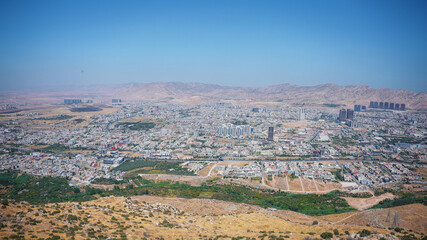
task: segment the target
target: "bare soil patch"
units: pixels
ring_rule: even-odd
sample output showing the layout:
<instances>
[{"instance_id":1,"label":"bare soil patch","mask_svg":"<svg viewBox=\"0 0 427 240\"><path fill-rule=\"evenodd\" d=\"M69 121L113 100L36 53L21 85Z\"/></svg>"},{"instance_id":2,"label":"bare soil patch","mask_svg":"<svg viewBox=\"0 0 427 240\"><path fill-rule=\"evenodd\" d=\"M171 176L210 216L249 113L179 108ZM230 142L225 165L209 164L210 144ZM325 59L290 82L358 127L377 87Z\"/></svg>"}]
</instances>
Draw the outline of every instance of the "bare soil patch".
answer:
<instances>
[{"instance_id":1,"label":"bare soil patch","mask_svg":"<svg viewBox=\"0 0 427 240\"><path fill-rule=\"evenodd\" d=\"M289 177L288 176L289 190L292 191L301 191L303 190L301 186L301 182L300 182L299 178L296 178L292 179Z\"/></svg>"},{"instance_id":2,"label":"bare soil patch","mask_svg":"<svg viewBox=\"0 0 427 240\"><path fill-rule=\"evenodd\" d=\"M217 165L222 165L229 166L227 165L236 166L244 166L250 163L242 161L221 161L223 162L218 162Z\"/></svg>"},{"instance_id":3,"label":"bare soil patch","mask_svg":"<svg viewBox=\"0 0 427 240\"><path fill-rule=\"evenodd\" d=\"M315 192L316 190L316 188L312 179L304 178L302 178L302 183L303 181L305 191Z\"/></svg>"},{"instance_id":4,"label":"bare soil patch","mask_svg":"<svg viewBox=\"0 0 427 240\"><path fill-rule=\"evenodd\" d=\"M373 206L386 199L393 199L396 197L391 193L386 193L379 196L368 198L358 198L344 197L344 198L348 203L351 207L361 210L367 209Z\"/></svg>"},{"instance_id":5,"label":"bare soil patch","mask_svg":"<svg viewBox=\"0 0 427 240\"><path fill-rule=\"evenodd\" d=\"M217 163L213 163L209 165L200 170L198 174L200 176L208 176L209 172L216 164Z\"/></svg>"},{"instance_id":6,"label":"bare soil patch","mask_svg":"<svg viewBox=\"0 0 427 240\"><path fill-rule=\"evenodd\" d=\"M188 184L194 186L199 186L206 181L210 179L209 178L198 176L189 176L179 175L159 174L138 174L143 178L152 181L158 182L159 181L167 181L183 183Z\"/></svg>"},{"instance_id":7,"label":"bare soil patch","mask_svg":"<svg viewBox=\"0 0 427 240\"><path fill-rule=\"evenodd\" d=\"M282 127L291 128L305 128L312 123L305 121L299 121L297 122L286 122L282 123Z\"/></svg>"},{"instance_id":8,"label":"bare soil patch","mask_svg":"<svg viewBox=\"0 0 427 240\"><path fill-rule=\"evenodd\" d=\"M341 187L341 185L342 184L333 182L329 183L325 183L321 181L317 181L316 183L319 189L319 191L323 192L330 191L338 189L342 188Z\"/></svg>"},{"instance_id":9,"label":"bare soil patch","mask_svg":"<svg viewBox=\"0 0 427 240\"><path fill-rule=\"evenodd\" d=\"M226 178L216 181L217 184L229 184L233 183L234 184L238 184L248 186L255 188L266 189L271 189L270 187L262 185L260 181L256 180L251 181L250 179L243 179Z\"/></svg>"},{"instance_id":10,"label":"bare soil patch","mask_svg":"<svg viewBox=\"0 0 427 240\"><path fill-rule=\"evenodd\" d=\"M273 176L271 183L271 186L279 188L287 191L288 189L289 191L288 186L286 182L286 177L283 177Z\"/></svg>"}]
</instances>

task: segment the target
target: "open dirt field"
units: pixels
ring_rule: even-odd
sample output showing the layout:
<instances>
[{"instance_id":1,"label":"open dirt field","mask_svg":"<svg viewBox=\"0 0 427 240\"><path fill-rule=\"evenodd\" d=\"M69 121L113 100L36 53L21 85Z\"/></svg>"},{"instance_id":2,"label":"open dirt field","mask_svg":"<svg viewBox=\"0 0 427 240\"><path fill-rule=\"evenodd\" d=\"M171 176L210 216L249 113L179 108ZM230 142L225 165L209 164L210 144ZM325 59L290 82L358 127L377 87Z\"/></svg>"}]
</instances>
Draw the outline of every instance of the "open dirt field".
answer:
<instances>
[{"instance_id":1,"label":"open dirt field","mask_svg":"<svg viewBox=\"0 0 427 240\"><path fill-rule=\"evenodd\" d=\"M320 181L317 181L317 184L319 191L324 192L326 192L334 190L339 189L341 188L341 184L339 183L333 183L335 182L327 183L327 184Z\"/></svg>"},{"instance_id":2,"label":"open dirt field","mask_svg":"<svg viewBox=\"0 0 427 240\"><path fill-rule=\"evenodd\" d=\"M198 176L188 176L178 175L158 174L138 174L144 179L146 179L152 181L169 181L183 183L188 184L194 186L200 186L204 181L211 179L206 177Z\"/></svg>"},{"instance_id":3,"label":"open dirt field","mask_svg":"<svg viewBox=\"0 0 427 240\"><path fill-rule=\"evenodd\" d=\"M302 183L303 181L305 191L314 192L318 191L316 190L316 186L313 181L312 179L302 178Z\"/></svg>"},{"instance_id":4,"label":"open dirt field","mask_svg":"<svg viewBox=\"0 0 427 240\"><path fill-rule=\"evenodd\" d=\"M221 178L215 181L216 184L236 184L243 185L255 188L274 190L281 190L299 193L325 193L339 188L341 184L335 183L330 183L326 184L315 180L317 184L314 184L313 179L297 178L291 180L289 177L282 177L272 176L272 180L268 181L265 177L265 184L262 184L261 180L255 180L239 178ZM143 178L152 181L167 181L185 183L194 186L200 186L204 182L217 176L217 172L215 168L213 170L214 165L219 163L214 163L202 169L200 176L185 176L181 175L159 174L138 174ZM210 176L208 176L210 170Z\"/></svg>"},{"instance_id":5,"label":"open dirt field","mask_svg":"<svg viewBox=\"0 0 427 240\"><path fill-rule=\"evenodd\" d=\"M290 128L305 128L312 123L305 121L298 121L296 122L283 122L281 126L283 127Z\"/></svg>"},{"instance_id":6,"label":"open dirt field","mask_svg":"<svg viewBox=\"0 0 427 240\"><path fill-rule=\"evenodd\" d=\"M348 203L350 206L356 209L363 210L372 207L382 201L386 199L393 199L396 197L391 193L386 193L379 196L368 198L356 198L346 197L344 198Z\"/></svg>"},{"instance_id":7,"label":"open dirt field","mask_svg":"<svg viewBox=\"0 0 427 240\"><path fill-rule=\"evenodd\" d=\"M249 164L249 162L237 161L220 161L222 162L218 162L217 165L222 166L220 165L229 166L227 165L236 166L244 166L248 164Z\"/></svg>"},{"instance_id":8,"label":"open dirt field","mask_svg":"<svg viewBox=\"0 0 427 240\"><path fill-rule=\"evenodd\" d=\"M248 186L255 188L266 189L272 189L271 187L264 185L262 185L260 181L256 180L251 181L250 179L239 179L225 178L217 181L215 182L218 184L229 184L233 183L234 184L238 184Z\"/></svg>"},{"instance_id":9,"label":"open dirt field","mask_svg":"<svg viewBox=\"0 0 427 240\"><path fill-rule=\"evenodd\" d=\"M272 181L268 181L268 185L276 188L280 188L281 190L299 192L301 193L303 191L309 193L326 193L330 191L335 190L340 188L341 184L337 183L328 183L326 184L321 181L311 179L303 178L298 178L292 179L288 176L284 177L273 176Z\"/></svg>"},{"instance_id":10,"label":"open dirt field","mask_svg":"<svg viewBox=\"0 0 427 240\"><path fill-rule=\"evenodd\" d=\"M217 164L215 163L213 163L209 165L200 170L198 174L200 176L208 176L208 175L212 168L216 166Z\"/></svg>"},{"instance_id":11,"label":"open dirt field","mask_svg":"<svg viewBox=\"0 0 427 240\"><path fill-rule=\"evenodd\" d=\"M291 179L289 176L288 178L289 190L292 191L303 191L303 189L299 178L297 178Z\"/></svg>"},{"instance_id":12,"label":"open dirt field","mask_svg":"<svg viewBox=\"0 0 427 240\"><path fill-rule=\"evenodd\" d=\"M61 129L81 128L87 125L92 121L91 116L102 114L110 114L116 112L119 108L103 105L91 105L102 109L101 111L89 112L71 112L69 106L59 105L52 105L48 106L34 106L34 109L30 106L24 111L12 114L8 114L8 116L0 118L0 122L4 122L17 119L21 121L20 125L25 128L42 129L50 130ZM59 115L67 115L73 117L68 119L49 120L41 119L44 118L55 117ZM24 114L29 114L29 116L16 116ZM79 118L78 122L74 121Z\"/></svg>"},{"instance_id":13,"label":"open dirt field","mask_svg":"<svg viewBox=\"0 0 427 240\"><path fill-rule=\"evenodd\" d=\"M274 176L273 175L272 180L269 184L274 187L276 187L282 189L286 191L290 190L289 189L288 183L286 183L290 180L286 177L282 177Z\"/></svg>"}]
</instances>

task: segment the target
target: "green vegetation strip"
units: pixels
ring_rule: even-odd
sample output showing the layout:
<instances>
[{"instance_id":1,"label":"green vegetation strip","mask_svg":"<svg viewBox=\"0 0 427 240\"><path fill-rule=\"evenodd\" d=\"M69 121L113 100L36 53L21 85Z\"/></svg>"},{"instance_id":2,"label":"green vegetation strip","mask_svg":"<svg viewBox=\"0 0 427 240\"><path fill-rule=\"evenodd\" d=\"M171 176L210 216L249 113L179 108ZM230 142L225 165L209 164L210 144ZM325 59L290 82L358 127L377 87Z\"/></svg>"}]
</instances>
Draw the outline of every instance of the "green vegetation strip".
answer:
<instances>
[{"instance_id":1,"label":"green vegetation strip","mask_svg":"<svg viewBox=\"0 0 427 240\"><path fill-rule=\"evenodd\" d=\"M86 106L88 107L72 108L69 110L72 112L89 112L100 111L103 109L101 108L90 106Z\"/></svg>"},{"instance_id":2,"label":"green vegetation strip","mask_svg":"<svg viewBox=\"0 0 427 240\"><path fill-rule=\"evenodd\" d=\"M324 106L333 108L341 106L340 104L327 103L323 103Z\"/></svg>"},{"instance_id":3,"label":"green vegetation strip","mask_svg":"<svg viewBox=\"0 0 427 240\"><path fill-rule=\"evenodd\" d=\"M153 122L143 122L139 121L141 122L125 122L117 123L116 126L118 127L122 126L127 128L131 130L149 130L155 127L157 125Z\"/></svg>"},{"instance_id":4,"label":"green vegetation strip","mask_svg":"<svg viewBox=\"0 0 427 240\"><path fill-rule=\"evenodd\" d=\"M4 186L8 186L7 191L5 194L0 195L1 198L13 199L19 201L27 201L34 204L40 204L57 202L76 201L87 201L96 199L93 195L97 193L95 189L86 189L82 191L78 188L69 187L69 182L67 179L56 177L37 177L24 174L20 175L15 172L6 172L4 173L0 173L0 184Z\"/></svg>"},{"instance_id":5,"label":"green vegetation strip","mask_svg":"<svg viewBox=\"0 0 427 240\"><path fill-rule=\"evenodd\" d=\"M189 198L209 198L233 202L253 204L266 208L268 207L295 211L311 215L320 215L345 212L353 210L346 201L337 196L337 191L322 195L310 194L296 194L255 189L238 185L226 185L204 184L201 186L192 186L185 184L163 182L155 183L138 177L133 180L137 181L137 185L130 184L125 188L120 188L116 187L110 191L86 187L81 189L70 187L66 179L55 177L36 177L23 174L19 176L16 172L0 173L0 184L8 186L6 193L1 195L0 198L14 199L18 201L27 201L34 204L71 201L83 201L92 200L99 196L127 196L142 195L146 194L160 196L171 196Z\"/></svg>"},{"instance_id":6,"label":"green vegetation strip","mask_svg":"<svg viewBox=\"0 0 427 240\"><path fill-rule=\"evenodd\" d=\"M13 199L19 201L26 201L30 203L37 204L72 201L87 201L106 196L124 196L149 195L173 197L196 198L207 198L242 203L253 204L265 208L273 208L294 211L310 215L322 215L352 211L356 209L351 208L345 200L340 197L346 194L337 191L333 191L327 194L297 194L285 192L276 192L269 190L256 189L245 186L231 184L229 185L222 185L211 183L206 183L199 186L192 186L184 184L165 182L159 182L155 183L138 177L132 179L135 184L129 184L124 188L120 188L116 185L112 191L104 190L87 187L81 189L70 187L66 179L55 177L37 177L24 174L18 175L17 172L6 171L0 174L0 184L6 187L6 191L0 197L4 199ZM385 200L373 208L383 208L397 206L414 203L421 203L427 206L427 197L412 198L405 197L393 200Z\"/></svg>"},{"instance_id":7,"label":"green vegetation strip","mask_svg":"<svg viewBox=\"0 0 427 240\"><path fill-rule=\"evenodd\" d=\"M387 208L400 206L412 204L419 203L423 204L427 206L427 196L420 197L404 196L405 197L397 198L392 200L388 199L382 201L376 205L372 207L373 209L382 208Z\"/></svg>"},{"instance_id":8,"label":"green vegetation strip","mask_svg":"<svg viewBox=\"0 0 427 240\"><path fill-rule=\"evenodd\" d=\"M139 174L163 174L184 175L191 175L189 176L195 175L193 172L189 171L185 168L183 168L179 165L183 163L181 162L155 161L149 160L140 160L133 158L135 159L129 159L125 162L119 166L113 169L113 171L118 171L127 172L126 178L131 178L135 177Z\"/></svg>"},{"instance_id":9,"label":"green vegetation strip","mask_svg":"<svg viewBox=\"0 0 427 240\"><path fill-rule=\"evenodd\" d=\"M53 145L49 145L41 150L48 152L62 152L72 150L84 151L87 150L95 150L97 149L82 147L77 147L71 148L67 146L59 144L51 144Z\"/></svg>"},{"instance_id":10,"label":"green vegetation strip","mask_svg":"<svg viewBox=\"0 0 427 240\"><path fill-rule=\"evenodd\" d=\"M48 121L55 120L65 120L73 118L73 116L67 115L56 115L58 116L44 117L40 117L32 119L33 120L50 120Z\"/></svg>"}]
</instances>

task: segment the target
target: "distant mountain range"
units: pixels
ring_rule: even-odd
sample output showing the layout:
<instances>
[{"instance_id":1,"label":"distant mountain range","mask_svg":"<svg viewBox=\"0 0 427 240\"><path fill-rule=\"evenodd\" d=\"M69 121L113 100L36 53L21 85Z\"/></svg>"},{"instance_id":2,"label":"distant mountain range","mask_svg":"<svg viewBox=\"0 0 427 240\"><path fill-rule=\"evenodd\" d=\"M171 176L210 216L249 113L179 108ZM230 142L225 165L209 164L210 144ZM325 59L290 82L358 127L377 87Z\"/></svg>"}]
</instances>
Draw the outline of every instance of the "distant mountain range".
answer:
<instances>
[{"instance_id":1,"label":"distant mountain range","mask_svg":"<svg viewBox=\"0 0 427 240\"><path fill-rule=\"evenodd\" d=\"M10 102L23 102L18 100L32 99L33 101L50 102L57 102L64 98L74 98L91 99L95 100L102 99L106 101L111 98L120 98L125 101L130 101L139 100L193 105L194 104L206 103L224 101L248 103L255 105L275 104L297 106L323 106L326 104L334 104L344 107L352 108L354 104L369 105L369 101L379 101L399 103L405 103L408 109L427 110L427 94L423 92L416 93L409 90L375 89L365 85L353 86L341 86L333 84L325 84L314 86L300 86L288 84L283 84L265 87L256 88L240 87L230 87L211 84L171 82L166 83L162 82L154 83L133 83L111 86L83 87L78 90L40 93L26 93L24 97L18 93L2 93L0 96L1 103Z\"/></svg>"},{"instance_id":2,"label":"distant mountain range","mask_svg":"<svg viewBox=\"0 0 427 240\"><path fill-rule=\"evenodd\" d=\"M424 92L415 93L408 90L374 89L366 85L354 86L341 86L333 84L325 84L314 86L299 86L288 84L283 84L258 88L236 87L230 87L210 84L194 83L172 83L165 83L129 84L116 87L113 91L114 95L125 100L137 100L160 101L175 103L194 104L224 100L237 101L245 101L255 103L277 103L297 105L315 105L332 104L345 105L350 108L355 104L368 105L370 101L384 101L398 103L405 103L408 108L417 109L427 109L427 94Z\"/></svg>"}]
</instances>

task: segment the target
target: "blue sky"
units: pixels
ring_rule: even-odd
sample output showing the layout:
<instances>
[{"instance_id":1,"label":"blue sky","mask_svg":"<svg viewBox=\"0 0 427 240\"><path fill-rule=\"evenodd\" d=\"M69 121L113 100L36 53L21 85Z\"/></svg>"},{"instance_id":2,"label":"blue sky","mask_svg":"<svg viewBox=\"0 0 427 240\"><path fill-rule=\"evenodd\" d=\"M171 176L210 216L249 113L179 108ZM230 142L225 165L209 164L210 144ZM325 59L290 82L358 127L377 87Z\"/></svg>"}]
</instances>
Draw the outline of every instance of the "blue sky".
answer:
<instances>
[{"instance_id":1,"label":"blue sky","mask_svg":"<svg viewBox=\"0 0 427 240\"><path fill-rule=\"evenodd\" d=\"M61 0L43 1L1 0L0 7L0 79L3 90L28 89L39 89L48 86L103 84L118 84L132 82L147 82L168 81L213 83L222 85L256 87L286 83L301 85L314 85L328 83L343 85L356 85L365 84L375 88L409 89L418 92L427 90L427 1L360 0L356 1L261 1L238 0L158 1Z\"/></svg>"}]
</instances>

